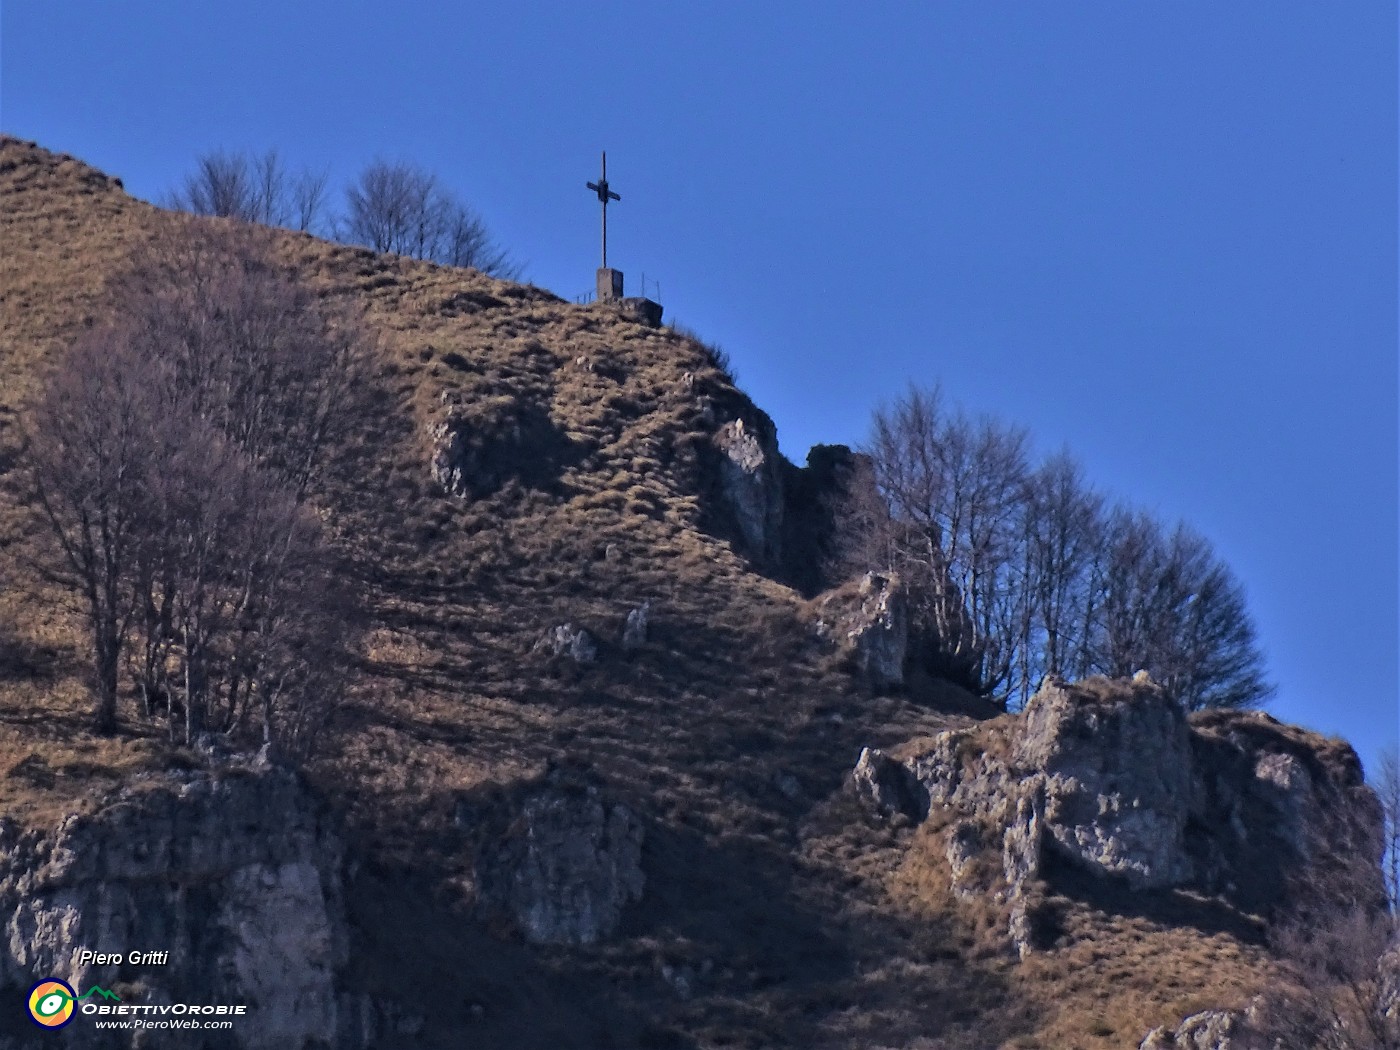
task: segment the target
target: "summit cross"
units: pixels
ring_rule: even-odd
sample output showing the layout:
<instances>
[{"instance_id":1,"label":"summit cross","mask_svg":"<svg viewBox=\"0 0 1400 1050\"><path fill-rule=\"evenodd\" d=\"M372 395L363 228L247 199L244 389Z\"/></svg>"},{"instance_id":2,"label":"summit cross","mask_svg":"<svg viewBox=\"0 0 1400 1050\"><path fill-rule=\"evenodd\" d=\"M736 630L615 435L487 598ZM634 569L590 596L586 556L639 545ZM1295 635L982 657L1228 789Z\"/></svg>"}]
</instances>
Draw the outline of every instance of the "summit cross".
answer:
<instances>
[{"instance_id":1,"label":"summit cross","mask_svg":"<svg viewBox=\"0 0 1400 1050\"><path fill-rule=\"evenodd\" d=\"M595 191L602 206L602 269L607 269L606 249L607 245L607 225L606 218L608 201L620 201L620 195L611 191L606 176L606 151L602 152L602 175L597 183L589 182L586 185L588 189Z\"/></svg>"}]
</instances>

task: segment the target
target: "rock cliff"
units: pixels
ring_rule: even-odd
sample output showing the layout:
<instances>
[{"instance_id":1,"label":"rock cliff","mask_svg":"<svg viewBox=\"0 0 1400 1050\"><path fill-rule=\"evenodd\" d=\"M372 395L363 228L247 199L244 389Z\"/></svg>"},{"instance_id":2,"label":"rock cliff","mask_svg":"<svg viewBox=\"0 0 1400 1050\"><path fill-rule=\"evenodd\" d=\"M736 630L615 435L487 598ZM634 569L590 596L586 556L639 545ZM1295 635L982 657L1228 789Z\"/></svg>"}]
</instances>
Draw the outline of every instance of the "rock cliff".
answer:
<instances>
[{"instance_id":1,"label":"rock cliff","mask_svg":"<svg viewBox=\"0 0 1400 1050\"><path fill-rule=\"evenodd\" d=\"M1030 947L1023 915L1024 892L1053 859L1099 877L1120 879L1137 890L1189 887L1221 896L1245 910L1266 915L1373 905L1383 899L1379 867L1381 813L1352 749L1254 712L1209 712L1193 719L1141 674L1131 681L1094 679L1071 685L1049 678L1021 713L907 745L892 754L866 748L853 774L858 787L877 807L923 819L937 812L951 827L948 849L955 891L1001 893L1010 901L1012 935L1023 955ZM1000 886L970 886L978 850L999 852Z\"/></svg>"},{"instance_id":2,"label":"rock cliff","mask_svg":"<svg viewBox=\"0 0 1400 1050\"><path fill-rule=\"evenodd\" d=\"M50 976L67 981L80 995L95 985L117 992L123 1003L246 1004L231 1032L210 1033L206 1041L192 1041L191 1033L99 1031L89 1016L79 1015L65 1028L64 1045L87 1047L227 1047L242 1050L277 1050L334 1045L337 1024L336 975L345 962L347 938L341 903L340 845L294 773L251 762L214 771L151 777L120 792L89 814L71 816L54 828L22 829L11 821L0 822L0 914L7 916L0 952L0 984L8 1001L20 1002L34 982ZM54 1037L7 1010L0 1045L12 1048L53 1045ZM131 965L125 955L136 950L169 953L159 965ZM81 962L81 950L124 954L117 965Z\"/></svg>"},{"instance_id":3,"label":"rock cliff","mask_svg":"<svg viewBox=\"0 0 1400 1050\"><path fill-rule=\"evenodd\" d=\"M781 456L778 449L775 429L765 416L760 422L746 422L742 417L723 424L714 435L713 442L718 451L719 491L724 505L733 522L744 553L759 566L771 568L779 565L782 557L783 498Z\"/></svg>"},{"instance_id":4,"label":"rock cliff","mask_svg":"<svg viewBox=\"0 0 1400 1050\"><path fill-rule=\"evenodd\" d=\"M641 866L642 824L627 807L610 800L594 785L545 786L524 800L505 834L493 837L485 843L476 863L479 900L484 913L507 917L531 944L591 944L612 934L619 926L625 906L642 896L645 880Z\"/></svg>"}]
</instances>

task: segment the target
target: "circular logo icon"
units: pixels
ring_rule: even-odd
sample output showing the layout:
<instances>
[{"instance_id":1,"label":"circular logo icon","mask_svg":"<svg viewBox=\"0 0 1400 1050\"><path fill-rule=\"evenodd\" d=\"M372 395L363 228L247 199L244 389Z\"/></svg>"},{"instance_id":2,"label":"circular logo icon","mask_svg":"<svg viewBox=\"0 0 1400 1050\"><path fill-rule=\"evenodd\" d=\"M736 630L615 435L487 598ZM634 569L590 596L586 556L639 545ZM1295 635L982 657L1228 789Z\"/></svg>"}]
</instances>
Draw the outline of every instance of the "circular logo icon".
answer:
<instances>
[{"instance_id":1,"label":"circular logo icon","mask_svg":"<svg viewBox=\"0 0 1400 1050\"><path fill-rule=\"evenodd\" d=\"M74 1016L76 993L67 983L56 979L45 979L34 985L28 996L28 1007L31 1018L36 1024L46 1028L59 1028L69 1023Z\"/></svg>"}]
</instances>

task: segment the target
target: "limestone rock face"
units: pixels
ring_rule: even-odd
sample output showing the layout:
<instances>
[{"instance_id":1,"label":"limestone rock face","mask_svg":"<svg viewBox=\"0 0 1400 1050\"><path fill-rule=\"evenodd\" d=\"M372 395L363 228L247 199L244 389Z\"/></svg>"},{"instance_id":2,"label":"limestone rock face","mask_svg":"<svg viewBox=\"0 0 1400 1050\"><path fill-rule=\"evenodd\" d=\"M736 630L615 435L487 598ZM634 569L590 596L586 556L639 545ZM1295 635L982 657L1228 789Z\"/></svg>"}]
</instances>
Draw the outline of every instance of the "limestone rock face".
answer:
<instances>
[{"instance_id":1,"label":"limestone rock face","mask_svg":"<svg viewBox=\"0 0 1400 1050\"><path fill-rule=\"evenodd\" d=\"M1160 887L1178 884L1190 875L1190 865L1182 846L1193 792L1190 745L1186 719L1179 706L1161 691L1141 681L1095 694L1072 690L1053 680L1047 681L1027 705L1014 759L1017 768L1035 771L1044 781L1046 828L1061 853L1096 873L1121 875L1137 887Z\"/></svg>"},{"instance_id":2,"label":"limestone rock face","mask_svg":"<svg viewBox=\"0 0 1400 1050\"><path fill-rule=\"evenodd\" d=\"M641 897L645 881L641 865L642 824L626 807L608 800L595 786L584 789L550 786L525 799L517 819L503 839L485 844L476 859L479 899L485 910L510 917L528 942L539 944L591 944L609 936L618 928L625 906Z\"/></svg>"},{"instance_id":3,"label":"limestone rock face","mask_svg":"<svg viewBox=\"0 0 1400 1050\"><path fill-rule=\"evenodd\" d=\"M1193 765L1198 783L1187 844L1196 883L1209 891L1224 893L1254 911L1280 906L1303 906L1319 919L1325 909L1350 909L1356 902L1377 903L1385 899L1379 861L1382 851L1382 818L1378 799L1365 783L1360 761L1350 746L1287 726L1259 712L1205 712L1192 718Z\"/></svg>"},{"instance_id":4,"label":"limestone rock face","mask_svg":"<svg viewBox=\"0 0 1400 1050\"><path fill-rule=\"evenodd\" d=\"M783 497L779 451L776 436L771 424L746 423L741 417L722 425L712 439L719 452L719 491L724 504L733 520L746 555L761 566L776 566L782 558L781 541L783 525Z\"/></svg>"},{"instance_id":5,"label":"limestone rock face","mask_svg":"<svg viewBox=\"0 0 1400 1050\"><path fill-rule=\"evenodd\" d=\"M904 746L889 754L867 748L852 774L857 787L877 808L921 817L935 809L952 813L959 842L947 844L954 873L988 869L973 865L971 851L1001 849L1002 884L981 889L1005 894L1011 906L1012 938L1024 953L1030 932L1023 904L1049 855L1101 877L1117 877L1140 889L1188 886L1223 896L1254 912L1294 911L1320 917L1327 910L1381 902L1380 811L1351 748L1252 712L1207 712L1189 718L1156 686L1142 676L1129 680L1092 679L1071 685L1049 678L1022 712Z\"/></svg>"},{"instance_id":6,"label":"limestone rock face","mask_svg":"<svg viewBox=\"0 0 1400 1050\"><path fill-rule=\"evenodd\" d=\"M222 1045L252 1050L333 1045L337 1029L336 976L346 959L346 931L341 898L340 846L294 774L273 768L247 767L212 773L170 775L128 788L91 814L69 816L57 828L20 830L14 823L0 823L0 913L6 917L0 952L0 984L16 1003L36 979L55 975L79 989L123 983L145 987L127 1002L246 1004L249 1010ZM81 948L110 952L169 951L169 961L163 966L77 964ZM79 1018L68 1027L63 1042L69 1046L126 1047L135 1033L123 1033L124 1042ZM146 1032L141 1047L177 1046L178 1033Z\"/></svg>"},{"instance_id":7,"label":"limestone rock face","mask_svg":"<svg viewBox=\"0 0 1400 1050\"><path fill-rule=\"evenodd\" d=\"M856 586L839 588L815 600L817 634L854 653L858 667L870 683L878 688L902 685L909 638L907 604L902 584L896 575L871 572L865 574Z\"/></svg>"}]
</instances>

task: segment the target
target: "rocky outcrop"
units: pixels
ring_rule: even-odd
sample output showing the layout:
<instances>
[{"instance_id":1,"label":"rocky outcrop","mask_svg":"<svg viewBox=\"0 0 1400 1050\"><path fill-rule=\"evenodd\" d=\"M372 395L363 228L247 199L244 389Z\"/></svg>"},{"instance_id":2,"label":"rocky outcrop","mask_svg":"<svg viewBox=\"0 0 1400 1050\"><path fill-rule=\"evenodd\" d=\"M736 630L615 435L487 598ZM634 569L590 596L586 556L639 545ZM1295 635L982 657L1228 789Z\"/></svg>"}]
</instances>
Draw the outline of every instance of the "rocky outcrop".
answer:
<instances>
[{"instance_id":1,"label":"rocky outcrop","mask_svg":"<svg viewBox=\"0 0 1400 1050\"><path fill-rule=\"evenodd\" d=\"M543 488L555 480L562 469L577 458L577 449L560 431L542 405L514 397L491 397L464 402L457 392L445 394L448 410L430 429L430 474L445 493L463 499L489 497L512 480L531 488Z\"/></svg>"},{"instance_id":2,"label":"rocky outcrop","mask_svg":"<svg viewBox=\"0 0 1400 1050\"><path fill-rule=\"evenodd\" d=\"M625 906L641 897L645 881L641 865L643 825L627 807L609 800L598 787L546 786L525 798L507 832L481 845L476 865L479 904L487 914L509 917L528 942L539 944L590 944L610 936L618 928Z\"/></svg>"},{"instance_id":3,"label":"rocky outcrop","mask_svg":"<svg viewBox=\"0 0 1400 1050\"><path fill-rule=\"evenodd\" d=\"M737 533L743 552L758 565L771 568L779 565L782 555L783 502L781 458L773 425L765 419L760 424L738 418L722 425L714 435L713 442L719 452L718 481L720 497Z\"/></svg>"},{"instance_id":4,"label":"rocky outcrop","mask_svg":"<svg viewBox=\"0 0 1400 1050\"><path fill-rule=\"evenodd\" d=\"M783 462L783 579L808 598L840 585L850 573L842 570L854 538L853 519L861 513L883 506L870 458L842 445L816 445L809 450L805 467Z\"/></svg>"},{"instance_id":5,"label":"rocky outcrop","mask_svg":"<svg viewBox=\"0 0 1400 1050\"><path fill-rule=\"evenodd\" d=\"M1330 913L1385 900L1379 863L1382 850L1382 818L1379 800L1365 783L1360 761L1349 744L1285 725L1259 712L1216 712L1193 715L1191 730L1192 764L1196 786L1185 841L1194 883L1211 892L1222 893L1251 910L1266 911L1283 906L1320 921Z\"/></svg>"},{"instance_id":6,"label":"rocky outcrop","mask_svg":"<svg viewBox=\"0 0 1400 1050\"><path fill-rule=\"evenodd\" d=\"M617 307L620 313L628 319L651 328L660 328L664 309L661 304L644 297L627 297L617 301Z\"/></svg>"},{"instance_id":7,"label":"rocky outcrop","mask_svg":"<svg viewBox=\"0 0 1400 1050\"><path fill-rule=\"evenodd\" d=\"M70 816L55 828L23 830L11 822L0 823L0 913L7 917L0 952L0 982L14 1002L40 977L59 977L81 992L95 985L121 988L124 1003L246 1004L247 1010L224 1046L262 1050L333 1045L337 1028L336 975L346 959L346 931L341 902L340 846L294 773L251 763L210 772L173 774L141 781L87 814ZM97 1029L81 1015L66 1028L64 1045L102 1047L138 1045ZM124 955L121 963L96 965L79 961L84 949ZM160 965L132 964L127 956L132 950L170 953ZM148 1031L141 1046L185 1046Z\"/></svg>"},{"instance_id":8,"label":"rocky outcrop","mask_svg":"<svg viewBox=\"0 0 1400 1050\"><path fill-rule=\"evenodd\" d=\"M633 652L645 645L648 637L650 622L651 605L650 601L646 601L629 611L625 623L621 641L621 645L624 652Z\"/></svg>"},{"instance_id":9,"label":"rocky outcrop","mask_svg":"<svg viewBox=\"0 0 1400 1050\"><path fill-rule=\"evenodd\" d=\"M1184 849L1184 833L1193 797L1193 775L1187 722L1179 706L1160 690L1141 680L1115 688L1073 689L1053 680L1046 683L1025 709L1012 760L1017 769L1030 771L1042 781L1045 795L1045 827L1059 853L1096 873L1119 875L1136 887L1165 887L1187 880L1192 870Z\"/></svg>"},{"instance_id":10,"label":"rocky outcrop","mask_svg":"<svg viewBox=\"0 0 1400 1050\"><path fill-rule=\"evenodd\" d=\"M889 814L900 813L917 820L925 819L929 810L929 797L927 791L905 763L877 748L864 748L852 772L852 778L857 791L882 813Z\"/></svg>"},{"instance_id":11,"label":"rocky outcrop","mask_svg":"<svg viewBox=\"0 0 1400 1050\"><path fill-rule=\"evenodd\" d=\"M555 657L567 656L578 664L590 664L596 661L598 655L597 644L592 636L586 629L574 627L573 623L565 623L552 628L540 642L536 644L535 649L544 651Z\"/></svg>"},{"instance_id":12,"label":"rocky outcrop","mask_svg":"<svg viewBox=\"0 0 1400 1050\"><path fill-rule=\"evenodd\" d=\"M1141 1043L1138 1050L1282 1050L1279 1044L1259 1030L1252 1022L1254 1011L1210 1010L1189 1016L1174 1028L1164 1026L1151 1030Z\"/></svg>"},{"instance_id":13,"label":"rocky outcrop","mask_svg":"<svg viewBox=\"0 0 1400 1050\"><path fill-rule=\"evenodd\" d=\"M838 589L816 599L813 604L816 633L851 654L860 672L875 687L884 688L902 685L909 640L909 623L906 598L899 577L893 574L869 572L856 583Z\"/></svg>"},{"instance_id":14,"label":"rocky outcrop","mask_svg":"<svg viewBox=\"0 0 1400 1050\"><path fill-rule=\"evenodd\" d=\"M1381 901L1379 809L1350 748L1253 712L1211 712L1190 720L1163 691L1140 674L1131 681L1095 679L1072 685L1049 678L1021 713L910 744L890 754L867 749L853 773L857 788L878 808L919 817L936 810L950 812L963 830L948 857L956 869L971 869L970 844L1001 851L1002 885L983 888L1008 895L1016 935L1016 908L1050 856L1100 877L1116 877L1141 890L1188 886L1223 895L1250 911L1308 913Z\"/></svg>"}]
</instances>

